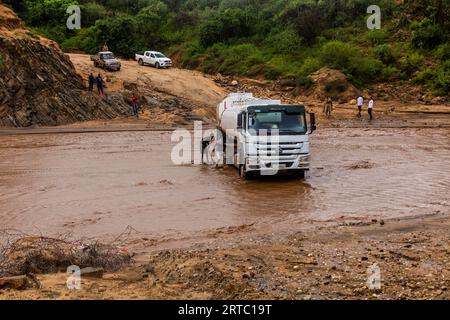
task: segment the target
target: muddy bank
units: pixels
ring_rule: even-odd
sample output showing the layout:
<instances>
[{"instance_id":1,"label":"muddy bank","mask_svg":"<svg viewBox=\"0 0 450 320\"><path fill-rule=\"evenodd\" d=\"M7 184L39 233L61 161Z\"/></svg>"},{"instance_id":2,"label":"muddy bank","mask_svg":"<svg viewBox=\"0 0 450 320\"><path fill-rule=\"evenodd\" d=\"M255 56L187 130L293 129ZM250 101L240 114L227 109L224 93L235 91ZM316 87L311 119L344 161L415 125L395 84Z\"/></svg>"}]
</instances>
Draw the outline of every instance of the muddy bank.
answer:
<instances>
[{"instance_id":1,"label":"muddy bank","mask_svg":"<svg viewBox=\"0 0 450 320\"><path fill-rule=\"evenodd\" d=\"M185 249L165 250L136 256L136 264L131 268L114 273L105 274L102 279L83 278L81 290L67 290L66 283L67 275L63 273L38 276L42 288L21 291L13 290L0 290L0 299L299 299L450 299L450 239L448 233L450 221L448 214L409 219L375 220L369 223L349 224L292 233L286 237L268 235L251 238L236 237L232 240L219 240ZM367 285L368 271L375 263L379 267L382 287L369 289Z\"/></svg>"}]
</instances>

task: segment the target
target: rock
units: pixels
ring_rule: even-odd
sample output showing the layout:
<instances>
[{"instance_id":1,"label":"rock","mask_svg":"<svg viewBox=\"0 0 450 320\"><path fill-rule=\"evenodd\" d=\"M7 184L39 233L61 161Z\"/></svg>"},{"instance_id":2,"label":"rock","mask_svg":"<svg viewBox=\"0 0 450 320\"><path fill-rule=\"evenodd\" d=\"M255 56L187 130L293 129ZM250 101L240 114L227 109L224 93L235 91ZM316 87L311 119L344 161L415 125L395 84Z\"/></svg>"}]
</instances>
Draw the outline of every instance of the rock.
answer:
<instances>
[{"instance_id":1,"label":"rock","mask_svg":"<svg viewBox=\"0 0 450 320\"><path fill-rule=\"evenodd\" d=\"M81 269L81 275L82 277L95 278L102 278L104 273L104 269L103 268L99 268L88 267Z\"/></svg>"},{"instance_id":2,"label":"rock","mask_svg":"<svg viewBox=\"0 0 450 320\"><path fill-rule=\"evenodd\" d=\"M231 83L232 86L237 86L238 85L238 81L237 80L233 80Z\"/></svg>"},{"instance_id":3,"label":"rock","mask_svg":"<svg viewBox=\"0 0 450 320\"><path fill-rule=\"evenodd\" d=\"M146 104L150 106L151 107L156 107L161 105L161 101L158 100L152 97L146 96L144 96L144 97Z\"/></svg>"},{"instance_id":4,"label":"rock","mask_svg":"<svg viewBox=\"0 0 450 320\"><path fill-rule=\"evenodd\" d=\"M0 289L9 288L18 290L22 290L27 288L31 285L30 284L29 278L25 275L20 275L22 276L4 277L0 278Z\"/></svg>"},{"instance_id":5,"label":"rock","mask_svg":"<svg viewBox=\"0 0 450 320\"><path fill-rule=\"evenodd\" d=\"M32 37L30 31L25 28L20 20L11 10L0 4L0 52L2 59L0 67L0 126L11 127L22 127L34 125L59 125L88 120L101 119L109 119L128 114L130 106L119 100L112 103L94 93L88 93L84 84L84 79L76 71L71 61L53 41L39 37ZM21 36L11 36L19 33ZM10 17L5 21L4 16Z\"/></svg>"}]
</instances>

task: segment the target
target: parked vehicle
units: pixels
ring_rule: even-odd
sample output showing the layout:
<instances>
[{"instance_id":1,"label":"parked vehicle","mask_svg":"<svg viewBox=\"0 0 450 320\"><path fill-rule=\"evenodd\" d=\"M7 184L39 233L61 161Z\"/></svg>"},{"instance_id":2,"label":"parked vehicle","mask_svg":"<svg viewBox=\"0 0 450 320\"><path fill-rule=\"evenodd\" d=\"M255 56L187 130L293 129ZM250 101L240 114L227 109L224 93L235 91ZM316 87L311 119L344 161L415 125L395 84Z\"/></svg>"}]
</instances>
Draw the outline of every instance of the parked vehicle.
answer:
<instances>
[{"instance_id":1,"label":"parked vehicle","mask_svg":"<svg viewBox=\"0 0 450 320\"><path fill-rule=\"evenodd\" d=\"M150 65L155 67L159 69L162 68L170 68L172 65L172 60L168 58L163 54L161 52L153 51L146 51L143 55L137 54L135 56L135 60L141 65Z\"/></svg>"},{"instance_id":2,"label":"parked vehicle","mask_svg":"<svg viewBox=\"0 0 450 320\"><path fill-rule=\"evenodd\" d=\"M310 113L310 132L308 129L305 106L301 105L287 105L278 100L266 100L254 98L251 93L231 93L217 107L217 119L218 129L224 142L222 152L224 159L224 163L236 166L239 170L240 176L245 179L255 175L269 175L292 174L303 179L310 166L310 155L309 134L316 129L314 113ZM210 137L217 142L218 138ZM205 140L202 147L206 148Z\"/></svg>"},{"instance_id":3,"label":"parked vehicle","mask_svg":"<svg viewBox=\"0 0 450 320\"><path fill-rule=\"evenodd\" d=\"M91 56L91 62L92 60L94 62L94 66L97 67L112 71L119 71L121 67L121 65L120 61L116 58L112 52L108 51L103 51Z\"/></svg>"}]
</instances>

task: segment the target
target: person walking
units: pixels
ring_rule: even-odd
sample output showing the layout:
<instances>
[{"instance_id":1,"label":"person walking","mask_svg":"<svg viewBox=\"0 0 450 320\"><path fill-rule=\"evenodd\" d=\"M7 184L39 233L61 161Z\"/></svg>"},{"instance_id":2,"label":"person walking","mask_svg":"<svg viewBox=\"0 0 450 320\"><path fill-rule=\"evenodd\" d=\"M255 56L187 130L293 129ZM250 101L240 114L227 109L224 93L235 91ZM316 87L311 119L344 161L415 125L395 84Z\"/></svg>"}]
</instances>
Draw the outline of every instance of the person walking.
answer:
<instances>
[{"instance_id":1,"label":"person walking","mask_svg":"<svg viewBox=\"0 0 450 320\"><path fill-rule=\"evenodd\" d=\"M331 97L327 97L325 104L325 113L328 118L331 117L332 110L333 108L333 104L332 99Z\"/></svg>"},{"instance_id":2,"label":"person walking","mask_svg":"<svg viewBox=\"0 0 450 320\"><path fill-rule=\"evenodd\" d=\"M358 117L361 117L362 108L364 104L364 98L361 96L360 95L357 99L358 113Z\"/></svg>"},{"instance_id":3,"label":"person walking","mask_svg":"<svg viewBox=\"0 0 450 320\"><path fill-rule=\"evenodd\" d=\"M89 92L92 92L93 90L95 79L92 73L90 73L88 80L89 85L89 89L88 87Z\"/></svg>"},{"instance_id":4,"label":"person walking","mask_svg":"<svg viewBox=\"0 0 450 320\"><path fill-rule=\"evenodd\" d=\"M138 97L133 93L131 97L131 101L133 114L134 115L138 117L138 106L137 101L138 103Z\"/></svg>"},{"instance_id":5,"label":"person walking","mask_svg":"<svg viewBox=\"0 0 450 320\"><path fill-rule=\"evenodd\" d=\"M98 74L98 75L95 80L96 80L96 83L99 95L102 96L104 95L103 84L103 80L100 74Z\"/></svg>"},{"instance_id":6,"label":"person walking","mask_svg":"<svg viewBox=\"0 0 450 320\"><path fill-rule=\"evenodd\" d=\"M372 97L370 97L370 102L369 100L368 107L369 121L372 121L373 119L373 112L374 102Z\"/></svg>"}]
</instances>

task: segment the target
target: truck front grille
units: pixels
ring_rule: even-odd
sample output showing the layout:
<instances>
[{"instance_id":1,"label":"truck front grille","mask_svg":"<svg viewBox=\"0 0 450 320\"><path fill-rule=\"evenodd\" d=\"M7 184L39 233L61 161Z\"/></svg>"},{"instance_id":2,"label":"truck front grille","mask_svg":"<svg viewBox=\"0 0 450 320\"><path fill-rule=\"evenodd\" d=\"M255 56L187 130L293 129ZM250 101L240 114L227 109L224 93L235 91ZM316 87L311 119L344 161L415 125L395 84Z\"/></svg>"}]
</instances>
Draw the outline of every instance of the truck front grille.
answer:
<instances>
[{"instance_id":1,"label":"truck front grille","mask_svg":"<svg viewBox=\"0 0 450 320\"><path fill-rule=\"evenodd\" d=\"M285 142L278 144L269 144L271 143L263 144L257 144L256 148L258 155L262 161L267 162L272 162L277 159L279 163L283 163L287 164L295 160L301 152L303 144L302 142Z\"/></svg>"}]
</instances>

